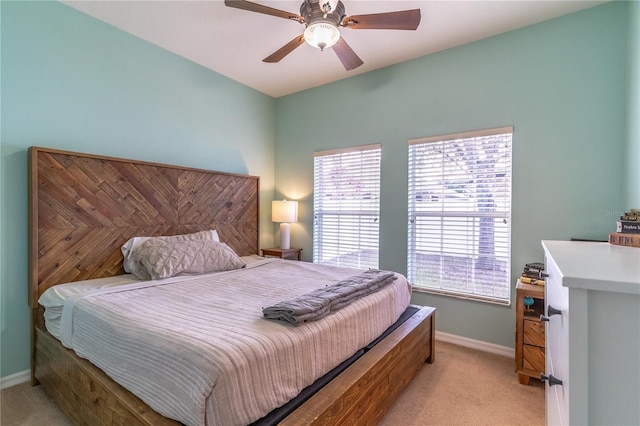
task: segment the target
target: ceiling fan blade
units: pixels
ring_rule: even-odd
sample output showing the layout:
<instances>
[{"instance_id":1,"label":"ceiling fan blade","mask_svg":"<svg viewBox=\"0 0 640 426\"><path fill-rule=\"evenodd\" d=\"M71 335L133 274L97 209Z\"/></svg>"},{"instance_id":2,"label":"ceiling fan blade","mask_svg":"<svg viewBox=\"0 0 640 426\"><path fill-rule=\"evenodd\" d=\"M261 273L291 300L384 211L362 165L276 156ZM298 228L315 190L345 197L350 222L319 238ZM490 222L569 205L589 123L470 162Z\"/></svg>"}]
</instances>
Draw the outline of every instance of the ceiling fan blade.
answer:
<instances>
[{"instance_id":1,"label":"ceiling fan blade","mask_svg":"<svg viewBox=\"0 0 640 426\"><path fill-rule=\"evenodd\" d=\"M304 18L300 15L265 6L255 3L243 0L225 0L225 4L226 6L259 13L265 14L282 18L296 21L302 23L304 22Z\"/></svg>"},{"instance_id":2,"label":"ceiling fan blade","mask_svg":"<svg viewBox=\"0 0 640 426\"><path fill-rule=\"evenodd\" d=\"M342 26L353 29L382 29L405 30L416 30L420 22L421 18L420 8L402 11L361 15L355 15L344 18L341 24Z\"/></svg>"},{"instance_id":3,"label":"ceiling fan blade","mask_svg":"<svg viewBox=\"0 0 640 426\"><path fill-rule=\"evenodd\" d=\"M358 67L364 63L356 54L341 36L337 43L332 47L335 52L340 60L347 71L349 71Z\"/></svg>"},{"instance_id":4,"label":"ceiling fan blade","mask_svg":"<svg viewBox=\"0 0 640 426\"><path fill-rule=\"evenodd\" d=\"M305 42L304 36L300 35L295 38L278 50L263 60L263 62L274 63L278 62L298 47Z\"/></svg>"}]
</instances>

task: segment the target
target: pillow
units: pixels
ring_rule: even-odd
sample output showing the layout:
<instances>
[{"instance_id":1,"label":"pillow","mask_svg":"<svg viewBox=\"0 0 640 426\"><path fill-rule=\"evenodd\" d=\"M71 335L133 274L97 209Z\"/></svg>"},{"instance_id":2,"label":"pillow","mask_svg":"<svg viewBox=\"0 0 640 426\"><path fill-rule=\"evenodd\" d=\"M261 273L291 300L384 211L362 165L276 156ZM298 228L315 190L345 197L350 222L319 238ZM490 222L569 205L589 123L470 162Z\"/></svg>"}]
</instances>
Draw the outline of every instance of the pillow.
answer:
<instances>
[{"instance_id":1,"label":"pillow","mask_svg":"<svg viewBox=\"0 0 640 426\"><path fill-rule=\"evenodd\" d=\"M135 277L145 280L151 280L167 278L181 274L200 274L210 272L223 271L243 268L246 264L229 246L224 243L206 240L169 241L159 238L150 238L132 253L132 259L138 263L140 267L134 272Z\"/></svg>"},{"instance_id":2,"label":"pillow","mask_svg":"<svg viewBox=\"0 0 640 426\"><path fill-rule=\"evenodd\" d=\"M152 237L134 237L128 240L121 248L124 257L123 266L126 273L134 273L138 268L138 264L131 259L131 254L145 242L151 238L156 238L168 241L204 240L216 241L216 242L220 241L216 230L207 230L194 233L170 236Z\"/></svg>"}]
</instances>

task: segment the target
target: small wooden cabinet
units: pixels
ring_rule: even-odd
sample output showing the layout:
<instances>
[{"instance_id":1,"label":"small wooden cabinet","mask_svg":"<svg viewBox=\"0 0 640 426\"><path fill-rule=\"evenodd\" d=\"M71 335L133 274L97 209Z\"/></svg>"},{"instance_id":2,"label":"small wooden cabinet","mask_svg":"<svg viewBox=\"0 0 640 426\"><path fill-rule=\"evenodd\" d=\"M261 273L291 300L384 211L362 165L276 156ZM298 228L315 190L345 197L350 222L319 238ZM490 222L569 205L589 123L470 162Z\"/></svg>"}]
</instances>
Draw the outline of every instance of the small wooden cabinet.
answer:
<instances>
[{"instance_id":1,"label":"small wooden cabinet","mask_svg":"<svg viewBox=\"0 0 640 426\"><path fill-rule=\"evenodd\" d=\"M531 377L540 378L540 374L545 372L545 328L544 323L540 321L540 315L544 314L544 286L532 285L522 283L518 280L516 287L516 370L521 384L528 384ZM533 302L530 306L525 305L525 297L530 297Z\"/></svg>"}]
</instances>

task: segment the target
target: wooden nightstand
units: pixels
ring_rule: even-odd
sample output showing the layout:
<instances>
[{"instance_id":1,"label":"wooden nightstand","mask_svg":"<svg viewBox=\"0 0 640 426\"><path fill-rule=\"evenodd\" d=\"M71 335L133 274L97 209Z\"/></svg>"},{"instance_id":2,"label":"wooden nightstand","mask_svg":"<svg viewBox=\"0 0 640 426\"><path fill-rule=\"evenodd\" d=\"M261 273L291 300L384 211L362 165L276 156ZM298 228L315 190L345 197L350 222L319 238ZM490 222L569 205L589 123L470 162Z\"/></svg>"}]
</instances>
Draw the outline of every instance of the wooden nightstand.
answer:
<instances>
[{"instance_id":1,"label":"wooden nightstand","mask_svg":"<svg viewBox=\"0 0 640 426\"><path fill-rule=\"evenodd\" d=\"M296 257L299 262L301 259L301 253L302 249L300 248L280 249L282 248L267 248L261 249L263 257L269 256L278 257L284 259L289 258Z\"/></svg>"},{"instance_id":2,"label":"wooden nightstand","mask_svg":"<svg viewBox=\"0 0 640 426\"><path fill-rule=\"evenodd\" d=\"M544 315L544 286L524 284L518 280L516 288L516 344L515 351L516 369L520 383L525 385L529 383L530 377L540 378L540 374L545 371L545 330L544 323L540 321L540 315ZM524 303L524 298L528 296L533 298L533 305L526 307Z\"/></svg>"}]
</instances>

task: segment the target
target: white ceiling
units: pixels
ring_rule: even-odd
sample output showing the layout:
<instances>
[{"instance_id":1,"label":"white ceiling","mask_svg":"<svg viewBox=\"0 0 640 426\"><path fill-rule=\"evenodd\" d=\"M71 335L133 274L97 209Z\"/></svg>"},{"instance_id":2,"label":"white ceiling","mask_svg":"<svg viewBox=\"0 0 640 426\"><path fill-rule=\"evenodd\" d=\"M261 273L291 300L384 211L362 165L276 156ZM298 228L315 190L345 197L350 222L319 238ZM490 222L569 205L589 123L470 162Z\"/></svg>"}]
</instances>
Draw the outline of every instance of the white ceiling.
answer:
<instances>
[{"instance_id":1,"label":"white ceiling","mask_svg":"<svg viewBox=\"0 0 640 426\"><path fill-rule=\"evenodd\" d=\"M62 1L63 3L270 96L278 97L384 67L587 8L607 2L582 0L560 1L543 0L533 1L510 0L494 1L477 0L457 1L343 0L347 16L419 8L423 18L417 31L340 29L342 36L365 64L352 71L346 71L333 51L328 49L323 52L304 44L276 64L264 63L263 59L303 32L304 26L294 21L225 6L222 0L189 1L185 0L157 1L86 0L82 1ZM302 0L271 1L255 0L256 3L298 14Z\"/></svg>"}]
</instances>

